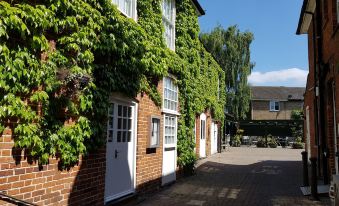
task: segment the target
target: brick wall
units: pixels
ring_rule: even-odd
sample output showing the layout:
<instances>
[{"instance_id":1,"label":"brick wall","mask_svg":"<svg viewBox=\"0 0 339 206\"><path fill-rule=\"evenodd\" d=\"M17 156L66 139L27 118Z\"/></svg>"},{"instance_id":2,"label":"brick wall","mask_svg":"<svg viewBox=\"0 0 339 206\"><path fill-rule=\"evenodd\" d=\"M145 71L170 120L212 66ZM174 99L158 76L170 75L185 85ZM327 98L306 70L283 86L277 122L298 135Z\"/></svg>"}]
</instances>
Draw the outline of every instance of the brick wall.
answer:
<instances>
[{"instance_id":1,"label":"brick wall","mask_svg":"<svg viewBox=\"0 0 339 206\"><path fill-rule=\"evenodd\" d=\"M339 107L338 109L339 95L338 82L339 70L339 31L337 22L336 9L336 1L327 0L328 9L328 19L323 19L322 34L323 46L322 50L323 54L322 59L325 65L327 65L323 68L324 78L320 81L323 85L324 91L320 91L324 97L324 104L323 111L320 113L324 115L323 119L325 120L324 126L324 130L330 155L329 160L329 170L331 174L335 174L335 147L339 147L334 145L334 130L335 132L334 123L336 126L338 122ZM333 81L335 83L336 105L335 104L336 111L333 110L332 91L332 85ZM336 122L334 122L334 114L336 114ZM339 141L338 137L336 141Z\"/></svg>"},{"instance_id":2,"label":"brick wall","mask_svg":"<svg viewBox=\"0 0 339 206\"><path fill-rule=\"evenodd\" d=\"M0 138L0 149L1 153L0 158L0 191L4 191L9 195L16 197L16 198L40 205L103 205L104 189L105 167L105 150L103 149L80 159L79 164L67 171L58 169L58 160L54 158L49 159L50 163L40 168L36 163L30 161L29 157L25 157L24 151L12 149L14 145L11 132L8 128ZM0 200L0 205L13 205L5 201Z\"/></svg>"},{"instance_id":3,"label":"brick wall","mask_svg":"<svg viewBox=\"0 0 339 206\"><path fill-rule=\"evenodd\" d=\"M306 116L306 109L308 106L309 112L309 125L310 141L310 145L311 153L307 155L309 156L307 157L317 157L318 152L318 148L316 143L315 140L315 119L314 94L314 90L311 88L314 83L313 80L313 76L312 79L309 75L308 80L308 86L306 87L306 91L304 97L304 113ZM306 141L307 135L307 126L306 117L305 115L304 128L304 138ZM305 148L309 147L308 146L307 141L304 142L306 143Z\"/></svg>"},{"instance_id":4,"label":"brick wall","mask_svg":"<svg viewBox=\"0 0 339 206\"><path fill-rule=\"evenodd\" d=\"M147 95L143 95L139 94L137 98L139 100L138 111L138 126L137 143L136 176L137 192L143 194L147 194L153 192L158 189L161 185L162 171L163 149L163 116L160 108L154 104L154 102ZM151 116L155 115L160 117L160 145L158 148L150 149L148 147L150 135L150 126ZM158 90L162 92L162 82L159 82L158 86Z\"/></svg>"},{"instance_id":5,"label":"brick wall","mask_svg":"<svg viewBox=\"0 0 339 206\"><path fill-rule=\"evenodd\" d=\"M314 106L315 99L314 92L314 69L315 71L314 59L318 64L320 61L324 64L320 67L322 75L319 81L321 85L320 96L323 100L323 110L320 111L320 117L323 124L324 128L320 128L323 132L326 139L327 148L329 149L329 172L334 174L334 162L335 160L334 153L336 145L334 145L334 130L335 132L334 124L337 125L339 121L339 78L339 31L337 21L336 1L331 0L327 0L327 18L322 18L321 33L322 39L316 39L316 46L314 49L313 40L314 36L313 31L313 25L311 22L308 32L308 41L309 67L308 86L305 95L305 109L308 104L310 109L311 143L312 156L317 157L318 149L315 140L315 132L314 128L316 123L314 114L317 110ZM333 108L331 86L334 81L335 85L335 112ZM322 56L319 58L318 47L319 40L322 40ZM318 19L325 16L316 13L315 17L318 23ZM334 121L334 114L336 115L336 119ZM316 53L313 52L315 48ZM316 35L320 37L320 34Z\"/></svg>"},{"instance_id":6,"label":"brick wall","mask_svg":"<svg viewBox=\"0 0 339 206\"><path fill-rule=\"evenodd\" d=\"M303 103L302 101L281 101L280 104L280 111L269 111L269 101L252 101L252 120L288 120L290 119L292 110L297 109L302 109Z\"/></svg>"}]
</instances>

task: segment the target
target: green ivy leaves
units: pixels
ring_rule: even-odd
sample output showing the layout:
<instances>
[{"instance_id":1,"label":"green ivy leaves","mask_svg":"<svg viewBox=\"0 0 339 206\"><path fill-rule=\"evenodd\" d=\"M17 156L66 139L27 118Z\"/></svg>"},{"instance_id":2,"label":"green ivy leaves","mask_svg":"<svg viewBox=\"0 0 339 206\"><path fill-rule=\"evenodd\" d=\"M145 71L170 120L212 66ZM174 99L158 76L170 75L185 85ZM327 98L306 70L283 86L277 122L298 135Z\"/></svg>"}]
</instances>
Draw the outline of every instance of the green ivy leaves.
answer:
<instances>
[{"instance_id":1,"label":"green ivy leaves","mask_svg":"<svg viewBox=\"0 0 339 206\"><path fill-rule=\"evenodd\" d=\"M61 166L65 168L72 165L78 161L79 156L102 145L106 131L105 128L109 94L117 91L134 98L138 93L147 93L157 105L161 106L162 97L157 89L157 82L170 73L176 75L179 88L181 116L179 120L178 137L178 163L183 166L194 164L195 156L193 151L194 145L192 141L195 116L207 108L211 108L215 118L222 121L225 94L217 91L224 91L224 84L218 84L218 78L224 78L224 73L202 46L198 38L199 28L195 11L190 0L177 0L176 41L176 53L167 49L163 37L164 29L162 23L161 0L152 0L138 1L138 22L123 16L109 0L49 0L37 5L28 1L15 4L11 1L0 1L0 133L7 125L13 128L16 147L27 149L30 155L42 164L47 164L51 155L60 159Z\"/></svg>"}]
</instances>

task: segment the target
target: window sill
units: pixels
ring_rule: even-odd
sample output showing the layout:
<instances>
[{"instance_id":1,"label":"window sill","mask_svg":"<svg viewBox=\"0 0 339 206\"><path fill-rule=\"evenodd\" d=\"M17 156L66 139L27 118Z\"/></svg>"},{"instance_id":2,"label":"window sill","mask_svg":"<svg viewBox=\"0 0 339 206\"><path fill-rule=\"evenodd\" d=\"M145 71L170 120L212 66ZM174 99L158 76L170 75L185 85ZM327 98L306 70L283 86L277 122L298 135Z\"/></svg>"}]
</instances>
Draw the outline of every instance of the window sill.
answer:
<instances>
[{"instance_id":1,"label":"window sill","mask_svg":"<svg viewBox=\"0 0 339 206\"><path fill-rule=\"evenodd\" d=\"M182 115L177 111L170 110L166 109L164 109L163 108L162 113L174 115L178 116Z\"/></svg>"},{"instance_id":2,"label":"window sill","mask_svg":"<svg viewBox=\"0 0 339 206\"><path fill-rule=\"evenodd\" d=\"M281 110L269 110L269 112L279 112Z\"/></svg>"},{"instance_id":3,"label":"window sill","mask_svg":"<svg viewBox=\"0 0 339 206\"><path fill-rule=\"evenodd\" d=\"M134 17L131 16L126 14L125 12L119 9L119 7L117 7L118 11L122 14L121 15L127 18L129 18L135 21L136 23L137 21L137 17L136 16Z\"/></svg>"},{"instance_id":4,"label":"window sill","mask_svg":"<svg viewBox=\"0 0 339 206\"><path fill-rule=\"evenodd\" d=\"M156 144L158 145L150 145L146 147L149 149L155 149L160 147L160 144Z\"/></svg>"}]
</instances>

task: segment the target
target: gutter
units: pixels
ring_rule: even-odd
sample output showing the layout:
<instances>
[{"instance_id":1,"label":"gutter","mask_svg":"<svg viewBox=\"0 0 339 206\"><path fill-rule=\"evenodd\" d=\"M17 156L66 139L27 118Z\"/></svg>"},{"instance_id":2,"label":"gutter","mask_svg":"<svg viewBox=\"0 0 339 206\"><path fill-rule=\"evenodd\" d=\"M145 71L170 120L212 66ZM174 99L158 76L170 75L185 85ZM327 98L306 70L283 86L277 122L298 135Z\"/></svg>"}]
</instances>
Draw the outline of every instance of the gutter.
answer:
<instances>
[{"instance_id":1,"label":"gutter","mask_svg":"<svg viewBox=\"0 0 339 206\"><path fill-rule=\"evenodd\" d=\"M301 28L303 21L304 14L306 10L309 0L304 0L303 3L302 8L300 14L298 25L296 33L298 35L302 34L301 33Z\"/></svg>"},{"instance_id":2,"label":"gutter","mask_svg":"<svg viewBox=\"0 0 339 206\"><path fill-rule=\"evenodd\" d=\"M192 0L192 4L193 3L195 7L198 12L198 16L202 16L205 15L205 12L198 1L199 0Z\"/></svg>"}]
</instances>

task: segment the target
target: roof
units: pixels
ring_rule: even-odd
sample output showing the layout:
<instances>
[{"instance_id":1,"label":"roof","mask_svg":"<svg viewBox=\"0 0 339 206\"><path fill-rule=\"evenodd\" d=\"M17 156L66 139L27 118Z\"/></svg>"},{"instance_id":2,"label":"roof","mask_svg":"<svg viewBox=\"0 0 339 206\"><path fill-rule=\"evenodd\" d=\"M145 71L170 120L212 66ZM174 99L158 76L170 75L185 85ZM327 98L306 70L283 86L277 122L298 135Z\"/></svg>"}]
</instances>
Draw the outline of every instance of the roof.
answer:
<instances>
[{"instance_id":1,"label":"roof","mask_svg":"<svg viewBox=\"0 0 339 206\"><path fill-rule=\"evenodd\" d=\"M303 100L304 98L305 87L286 87L280 86L280 87L260 86L251 86L251 95L252 95L251 99L254 100L277 100L284 101Z\"/></svg>"},{"instance_id":2,"label":"roof","mask_svg":"<svg viewBox=\"0 0 339 206\"><path fill-rule=\"evenodd\" d=\"M314 12L316 7L316 1L314 0L304 0L303 3L300 14L297 31L296 30L296 34L306 34L310 25L312 18Z\"/></svg>"},{"instance_id":3,"label":"roof","mask_svg":"<svg viewBox=\"0 0 339 206\"><path fill-rule=\"evenodd\" d=\"M205 12L198 1L199 0L192 0L192 2L196 9L198 16L202 16L205 15Z\"/></svg>"}]
</instances>

